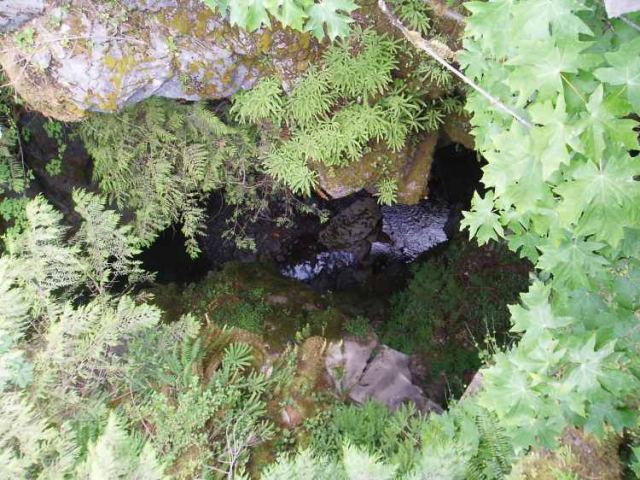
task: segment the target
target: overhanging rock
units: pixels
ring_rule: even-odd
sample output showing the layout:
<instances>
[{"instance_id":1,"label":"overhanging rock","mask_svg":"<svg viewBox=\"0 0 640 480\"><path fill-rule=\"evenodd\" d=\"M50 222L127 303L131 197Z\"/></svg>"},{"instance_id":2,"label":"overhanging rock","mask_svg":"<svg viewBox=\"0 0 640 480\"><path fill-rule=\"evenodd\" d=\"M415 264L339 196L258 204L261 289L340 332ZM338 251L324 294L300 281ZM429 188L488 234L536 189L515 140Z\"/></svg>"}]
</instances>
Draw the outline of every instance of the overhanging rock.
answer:
<instances>
[{"instance_id":1,"label":"overhanging rock","mask_svg":"<svg viewBox=\"0 0 640 480\"><path fill-rule=\"evenodd\" d=\"M305 70L321 49L310 35L276 27L249 34L230 25L198 0L127 0L116 7L100 0L73 0L65 7L56 6L55 0L0 1L0 19L5 19L5 28L15 29L0 42L0 62L13 86L32 108L64 121L78 120L88 111L112 112L153 95L191 100L227 98L240 89L248 89L260 78L274 74L279 76L285 85Z\"/></svg>"}]
</instances>

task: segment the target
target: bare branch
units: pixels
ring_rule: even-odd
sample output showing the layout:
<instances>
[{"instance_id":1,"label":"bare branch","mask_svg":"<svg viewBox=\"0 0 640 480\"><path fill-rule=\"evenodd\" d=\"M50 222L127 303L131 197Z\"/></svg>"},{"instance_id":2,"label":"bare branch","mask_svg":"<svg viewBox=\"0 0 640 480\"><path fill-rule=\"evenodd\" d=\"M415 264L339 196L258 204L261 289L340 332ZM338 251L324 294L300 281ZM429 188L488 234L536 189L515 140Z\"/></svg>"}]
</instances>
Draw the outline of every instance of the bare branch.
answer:
<instances>
[{"instance_id":1,"label":"bare branch","mask_svg":"<svg viewBox=\"0 0 640 480\"><path fill-rule=\"evenodd\" d=\"M422 50L466 84L472 88L489 101L492 107L496 108L511 116L517 121L527 128L531 128L532 124L525 119L512 109L503 103L497 98L481 87L450 63L447 59L455 59L456 55L449 47L435 40L428 40L423 38L418 32L408 29L390 10L384 0L378 0L378 6L392 24L401 31L407 40L417 48Z\"/></svg>"},{"instance_id":2,"label":"bare branch","mask_svg":"<svg viewBox=\"0 0 640 480\"><path fill-rule=\"evenodd\" d=\"M466 21L464 15L457 12L446 7L440 3L433 0L423 0L423 2L430 6L433 11L439 16L446 18L455 22L459 24L464 25Z\"/></svg>"},{"instance_id":3,"label":"bare branch","mask_svg":"<svg viewBox=\"0 0 640 480\"><path fill-rule=\"evenodd\" d=\"M640 31L640 25L637 24L626 17L624 16L619 17L619 19L631 27L639 31Z\"/></svg>"}]
</instances>

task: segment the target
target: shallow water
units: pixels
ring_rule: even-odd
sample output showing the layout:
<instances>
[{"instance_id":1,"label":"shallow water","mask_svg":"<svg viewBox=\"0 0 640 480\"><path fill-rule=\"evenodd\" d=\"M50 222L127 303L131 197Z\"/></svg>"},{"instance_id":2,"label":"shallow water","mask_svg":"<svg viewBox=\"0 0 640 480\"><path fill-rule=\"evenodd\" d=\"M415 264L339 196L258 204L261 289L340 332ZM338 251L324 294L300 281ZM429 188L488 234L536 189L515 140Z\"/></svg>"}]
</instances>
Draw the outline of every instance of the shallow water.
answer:
<instances>
[{"instance_id":1,"label":"shallow water","mask_svg":"<svg viewBox=\"0 0 640 480\"><path fill-rule=\"evenodd\" d=\"M388 237L388 242L376 241L372 243L370 257L375 258L383 257L395 261L410 263L423 253L444 242L448 239L445 229L451 210L445 202L435 200L422 202L416 205L405 205L383 206L381 210L383 218L382 232ZM358 259L353 253L343 250L320 252L313 258L291 265L284 266L280 271L284 276L305 282L309 282L321 274L328 275L335 275L347 269L357 267Z\"/></svg>"}]
</instances>

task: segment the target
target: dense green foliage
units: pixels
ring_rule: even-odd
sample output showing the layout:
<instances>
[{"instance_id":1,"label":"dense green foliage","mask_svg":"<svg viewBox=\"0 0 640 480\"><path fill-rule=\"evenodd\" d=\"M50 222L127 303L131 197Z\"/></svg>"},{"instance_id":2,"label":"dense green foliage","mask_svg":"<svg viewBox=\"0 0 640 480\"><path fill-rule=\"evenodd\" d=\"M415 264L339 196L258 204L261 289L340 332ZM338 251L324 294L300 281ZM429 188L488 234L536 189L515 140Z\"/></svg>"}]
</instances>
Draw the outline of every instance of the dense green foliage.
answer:
<instances>
[{"instance_id":1,"label":"dense green foliage","mask_svg":"<svg viewBox=\"0 0 640 480\"><path fill-rule=\"evenodd\" d=\"M270 201L276 197L289 204L287 211L306 207L291 197L265 175L258 159L258 148L255 137L246 129L229 126L203 103L187 105L164 99L153 98L114 115L95 114L80 124L79 131L86 147L94 160L93 174L102 192L122 210L134 212L133 228L142 245L149 245L162 230L172 225L180 225L186 240L187 252L194 257L200 252L197 237L203 233L206 202L212 192L221 193L225 202L233 207L233 213L228 223L228 229L223 235L242 247L251 248L253 240L242 233L243 227L259 218L270 217Z\"/></svg>"},{"instance_id":2,"label":"dense green foliage","mask_svg":"<svg viewBox=\"0 0 640 480\"><path fill-rule=\"evenodd\" d=\"M12 232L19 231L24 222L25 191L33 177L24 162L21 137L27 132L20 131L16 104L17 98L12 90L8 88L0 88L0 228L9 227L8 235L12 235ZM6 83L5 75L0 71L0 83Z\"/></svg>"},{"instance_id":3,"label":"dense green foliage","mask_svg":"<svg viewBox=\"0 0 640 480\"><path fill-rule=\"evenodd\" d=\"M432 380L444 373L454 394L460 395L465 386L464 375L475 372L481 365L481 351L489 351L506 346L510 339L503 334L509 329L509 311L507 307L528 284L527 265L501 245L495 243L483 249L455 238L445 251L413 267L413 277L406 288L391 297L391 312L389 320L380 327L379 332L382 341L389 346L409 354L420 354L427 357Z\"/></svg>"},{"instance_id":4,"label":"dense green foliage","mask_svg":"<svg viewBox=\"0 0 640 480\"><path fill-rule=\"evenodd\" d=\"M240 184L243 175L255 173L252 163L255 148L244 132L232 130L202 104L192 107L161 99L152 99L142 104L131 107L116 115L95 115L80 124L80 134L94 161L93 174L103 192L121 208L135 212L134 230L144 244L149 244L159 232L174 223L181 225L189 253L195 255L200 251L195 237L203 230L204 211L203 204L208 193L223 187L241 189L240 197L247 194L244 190L252 187Z\"/></svg>"},{"instance_id":5,"label":"dense green foliage","mask_svg":"<svg viewBox=\"0 0 640 480\"><path fill-rule=\"evenodd\" d=\"M119 217L104 207L104 202L94 195L79 191L74 194L77 209L84 221L78 232L69 239L61 223L61 216L39 197L26 206L27 229L8 244L8 254L0 258L0 326L3 342L0 349L2 402L0 428L4 478L67 476L86 478L119 471L123 478L162 478L162 471L170 467L174 476L190 478L198 472L240 471L247 459L247 447L270 437L272 430L266 420L266 395L280 379L276 374L269 379L253 368L253 347L234 339L232 330L212 329L207 337L196 336L201 328L190 315L172 324L159 324L161 310L128 293L114 294L109 287L116 280L132 282L146 278L134 259L136 241L129 226L118 226ZM147 443L125 432L123 423L108 412L117 398L118 417L127 418L127 425L141 427ZM162 467L153 452L162 453ZM15 424L25 425L23 429L14 429Z\"/></svg>"},{"instance_id":6,"label":"dense green foliage","mask_svg":"<svg viewBox=\"0 0 640 480\"><path fill-rule=\"evenodd\" d=\"M326 35L332 40L340 36L347 36L349 32L349 25L352 21L348 15L358 7L352 0L321 0L317 3L313 0L282 0L278 1L260 0L238 0L234 1L222 0L202 0L206 5L228 17L231 24L236 25L249 31L254 31L263 26L271 27L271 16L284 26L303 31L311 31L316 38L322 40Z\"/></svg>"},{"instance_id":7,"label":"dense green foliage","mask_svg":"<svg viewBox=\"0 0 640 480\"><path fill-rule=\"evenodd\" d=\"M273 78L264 80L251 90L235 96L232 111L241 123L261 124L263 137L269 139L270 148L264 160L267 172L296 193L309 194L316 183L317 173L313 165L342 166L357 161L370 150L373 143L381 143L390 151L397 152L405 146L411 134L420 131L437 129L442 119L443 106L425 102L423 92L408 89L392 77L398 65L399 43L374 31L356 28L349 37L329 47L324 56L320 67L311 68L294 87L288 95L284 93L278 79ZM394 203L397 186L392 179L385 179L380 186L380 200L384 203Z\"/></svg>"},{"instance_id":8,"label":"dense green foliage","mask_svg":"<svg viewBox=\"0 0 640 480\"><path fill-rule=\"evenodd\" d=\"M584 426L587 430L602 433L606 424L617 430L633 425L637 410L624 400L640 395L637 316L639 302L638 228L640 189L635 177L640 173L640 159L630 152L638 149L637 123L630 115L640 107L637 84L640 33L621 21L607 20L600 2L564 0L554 1L526 0L515 2L493 1L467 3L470 12L462 58L469 75L508 105L513 105L532 126L528 127L489 106L483 98L473 93L468 99L477 146L487 160L482 181L489 189L483 198L477 195L464 223L481 243L498 236L506 238L512 248L531 260L539 273L519 305L511 307L513 331L522 336L514 349L496 356L485 374L486 387L479 402L490 407L511 430L513 444L522 449L539 441L550 446L567 424Z\"/></svg>"},{"instance_id":9,"label":"dense green foliage","mask_svg":"<svg viewBox=\"0 0 640 480\"><path fill-rule=\"evenodd\" d=\"M465 247L417 267L408 289L394 296L391 321L380 332L385 342L407 351L433 354L433 371L463 372L480 359L441 341L443 330L454 336L465 326L475 341L510 322L513 343L500 339L493 355L484 357L482 391L451 405L445 414L425 417L408 406L392 412L378 404L346 405L339 396L314 391L326 344L305 326L281 352L268 351L258 334L267 335L265 318L273 312L260 289L242 290L222 278L204 293L192 286L183 297L191 313L167 323L144 288L153 277L143 270L137 255L162 229L173 223L181 224L191 253L195 255L207 195L217 189L242 212L265 209L265 199L280 192L266 174L298 193L310 193L317 176L313 165L342 166L358 160L377 142L392 151L402 149L415 131L433 129L457 106L451 97L434 106L397 74L399 44L384 35L358 28L327 50L322 60L285 94L279 80L268 79L235 97L231 113L250 128L228 126L203 104L185 105L155 99L112 116L94 115L79 130L95 161L95 176L106 197L78 190L72 196L81 223L72 230L62 224L62 215L41 197L0 206L4 218L20 219L21 228L6 236L0 263L0 478L261 478L490 480L506 478L514 462L535 446L555 446L569 425L600 435L632 428L632 456L636 455L640 381L638 313L640 309L640 203L637 111L640 107L640 34L627 21L606 19L601 3L594 0L489 0L470 2L463 50L458 56L470 78L520 115L515 119L475 92L467 97L477 146L484 158L484 194L476 194L463 224L480 243L505 242L490 248L502 258L504 244L528 260L535 270L518 306L503 307L523 285L523 275L495 268L479 276L477 264L465 259ZM336 0L224 1L205 1L229 16L231 22L251 30L270 25L270 16L294 28L312 30L316 36L345 37L353 2ZM27 186L20 158L20 132L8 102L0 107L0 195L19 193ZM393 1L397 16L422 34L429 28L423 9L411 0ZM449 89L452 78L422 57L417 72L427 83ZM324 334L323 314L312 305L301 319L283 310L282 316L293 325L313 318ZM359 316L342 327L362 339L372 333ZM391 179L385 179L378 194L385 204L396 197ZM128 225L109 206L111 201L135 217ZM570 473L553 470L557 478L572 478ZM57 138L60 129L50 124L50 136ZM633 457L630 469L640 471Z\"/></svg>"}]
</instances>

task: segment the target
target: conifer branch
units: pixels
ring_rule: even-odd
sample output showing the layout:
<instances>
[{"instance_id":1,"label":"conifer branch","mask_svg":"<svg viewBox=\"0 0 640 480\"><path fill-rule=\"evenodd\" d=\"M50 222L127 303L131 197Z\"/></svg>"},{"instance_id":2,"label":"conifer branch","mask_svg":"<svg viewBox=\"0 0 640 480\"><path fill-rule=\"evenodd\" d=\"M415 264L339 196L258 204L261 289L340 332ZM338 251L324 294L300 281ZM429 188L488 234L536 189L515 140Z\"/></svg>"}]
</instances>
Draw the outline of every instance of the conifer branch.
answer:
<instances>
[{"instance_id":1,"label":"conifer branch","mask_svg":"<svg viewBox=\"0 0 640 480\"><path fill-rule=\"evenodd\" d=\"M378 0L378 6L392 24L394 26L401 31L407 40L417 48L422 50L466 84L472 88L489 101L492 107L496 108L511 116L517 121L527 128L531 128L532 124L525 119L512 109L503 103L497 98L481 87L450 63L448 59L455 59L456 55L449 47L435 40L429 40L425 39L417 32L409 29L392 13L384 0Z\"/></svg>"}]
</instances>

